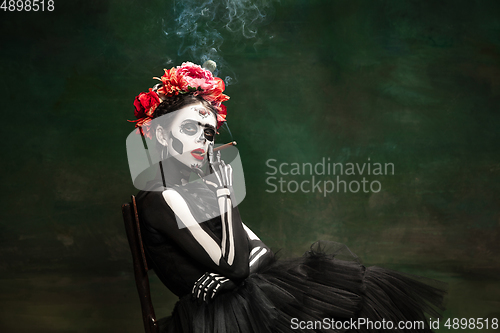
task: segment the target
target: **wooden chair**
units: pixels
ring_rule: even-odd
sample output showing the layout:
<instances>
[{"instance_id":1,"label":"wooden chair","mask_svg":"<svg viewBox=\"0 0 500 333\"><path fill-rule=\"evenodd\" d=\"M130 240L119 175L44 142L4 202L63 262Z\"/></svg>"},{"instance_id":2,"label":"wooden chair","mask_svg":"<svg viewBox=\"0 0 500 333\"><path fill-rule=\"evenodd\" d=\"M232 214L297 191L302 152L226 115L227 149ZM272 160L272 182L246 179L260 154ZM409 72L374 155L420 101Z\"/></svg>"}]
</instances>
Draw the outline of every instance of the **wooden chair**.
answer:
<instances>
[{"instance_id":1,"label":"wooden chair","mask_svg":"<svg viewBox=\"0 0 500 333\"><path fill-rule=\"evenodd\" d=\"M122 205L122 211L128 240L132 254L135 277L136 285L139 294L145 331L147 333L159 333L159 325L157 321L151 299L150 288L148 274L148 266L141 236L139 220L135 196L132 196L132 201Z\"/></svg>"}]
</instances>

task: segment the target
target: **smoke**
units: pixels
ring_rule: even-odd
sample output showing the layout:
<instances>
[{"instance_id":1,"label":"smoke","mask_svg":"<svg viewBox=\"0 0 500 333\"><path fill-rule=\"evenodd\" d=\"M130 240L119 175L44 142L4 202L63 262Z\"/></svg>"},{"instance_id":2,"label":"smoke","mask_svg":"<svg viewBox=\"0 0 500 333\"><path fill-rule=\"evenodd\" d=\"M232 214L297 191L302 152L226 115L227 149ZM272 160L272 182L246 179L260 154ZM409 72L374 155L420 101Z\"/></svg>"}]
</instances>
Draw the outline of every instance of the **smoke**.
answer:
<instances>
[{"instance_id":1,"label":"smoke","mask_svg":"<svg viewBox=\"0 0 500 333\"><path fill-rule=\"evenodd\" d=\"M224 79L227 86L235 82L235 76L221 54L221 47L225 38L230 37L233 45L243 39L250 40L255 44L262 44L262 37L259 37L258 29L272 20L274 10L272 3L276 0L176 0L174 4L174 22L163 22L163 30L167 38L181 40L177 55L201 64L207 60L214 60L218 65L213 75L227 74Z\"/></svg>"}]
</instances>

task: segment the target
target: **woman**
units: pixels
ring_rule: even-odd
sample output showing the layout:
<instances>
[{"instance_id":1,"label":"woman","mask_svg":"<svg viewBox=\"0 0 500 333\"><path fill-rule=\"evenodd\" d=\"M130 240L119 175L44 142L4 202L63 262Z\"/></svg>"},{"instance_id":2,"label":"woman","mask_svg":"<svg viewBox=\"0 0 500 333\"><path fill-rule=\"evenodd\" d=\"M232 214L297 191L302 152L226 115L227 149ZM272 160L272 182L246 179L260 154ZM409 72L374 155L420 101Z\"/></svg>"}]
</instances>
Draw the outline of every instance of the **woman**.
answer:
<instances>
[{"instance_id":1,"label":"woman","mask_svg":"<svg viewBox=\"0 0 500 333\"><path fill-rule=\"evenodd\" d=\"M143 241L149 262L163 283L180 298L173 312L162 329L168 332L320 332L369 332L389 330L411 332L430 332L428 326L398 329L401 321L416 321L427 322L425 313L438 317L435 307L440 307L443 291L397 273L377 267L364 268L344 245L333 251L323 248L332 244L315 243L303 258L276 261L272 252L242 221L235 203L231 166L225 164L213 150L214 139L218 129L225 120L226 110L222 103L227 100L222 79L212 77L211 72L191 63L185 63L178 67L166 70L159 83L147 93L141 93L135 100L137 123L140 133L156 141L161 158L158 176L137 196Z\"/></svg>"}]
</instances>

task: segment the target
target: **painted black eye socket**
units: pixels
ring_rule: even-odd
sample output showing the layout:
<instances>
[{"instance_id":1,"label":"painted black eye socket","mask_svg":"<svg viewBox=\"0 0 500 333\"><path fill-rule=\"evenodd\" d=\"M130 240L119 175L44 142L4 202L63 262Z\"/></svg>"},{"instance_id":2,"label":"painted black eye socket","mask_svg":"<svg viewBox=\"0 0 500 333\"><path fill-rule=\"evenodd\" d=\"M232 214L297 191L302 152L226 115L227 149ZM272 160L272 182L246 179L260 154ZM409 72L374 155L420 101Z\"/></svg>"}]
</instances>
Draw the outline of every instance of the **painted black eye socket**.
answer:
<instances>
[{"instance_id":1,"label":"painted black eye socket","mask_svg":"<svg viewBox=\"0 0 500 333\"><path fill-rule=\"evenodd\" d=\"M186 134L191 136L195 135L198 131L198 124L192 122L188 122L181 125L181 131Z\"/></svg>"},{"instance_id":2,"label":"painted black eye socket","mask_svg":"<svg viewBox=\"0 0 500 333\"><path fill-rule=\"evenodd\" d=\"M215 132L213 129L209 128L205 128L204 130L204 134L205 138L209 141L213 141L214 140Z\"/></svg>"},{"instance_id":3,"label":"painted black eye socket","mask_svg":"<svg viewBox=\"0 0 500 333\"><path fill-rule=\"evenodd\" d=\"M199 127L204 125L199 123L191 121L186 121L188 122L182 123L180 128L181 132L187 135L192 136L196 135L199 131ZM209 141L213 141L215 136L215 131L213 128L209 127L203 127L203 132L205 139Z\"/></svg>"}]
</instances>

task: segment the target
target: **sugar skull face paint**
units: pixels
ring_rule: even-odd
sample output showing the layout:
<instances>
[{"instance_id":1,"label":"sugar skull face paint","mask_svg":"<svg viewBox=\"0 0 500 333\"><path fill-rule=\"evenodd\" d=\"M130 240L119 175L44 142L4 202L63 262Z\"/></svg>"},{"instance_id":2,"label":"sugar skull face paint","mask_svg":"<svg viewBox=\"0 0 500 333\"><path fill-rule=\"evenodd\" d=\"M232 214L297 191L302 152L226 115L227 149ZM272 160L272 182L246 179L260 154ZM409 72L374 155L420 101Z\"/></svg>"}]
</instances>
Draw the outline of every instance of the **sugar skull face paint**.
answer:
<instances>
[{"instance_id":1,"label":"sugar skull face paint","mask_svg":"<svg viewBox=\"0 0 500 333\"><path fill-rule=\"evenodd\" d=\"M204 107L201 103L189 105L175 112L168 125L160 131L157 131L157 135L158 141L167 147L168 154L187 166L194 168L200 168L206 159L205 153L208 149L209 144L213 142L215 136L217 123L215 114L211 111Z\"/></svg>"},{"instance_id":2,"label":"sugar skull face paint","mask_svg":"<svg viewBox=\"0 0 500 333\"><path fill-rule=\"evenodd\" d=\"M200 116L200 117L205 118L209 117L210 115L210 111L206 110L208 109L202 108L198 108L195 110L197 110Z\"/></svg>"}]
</instances>

